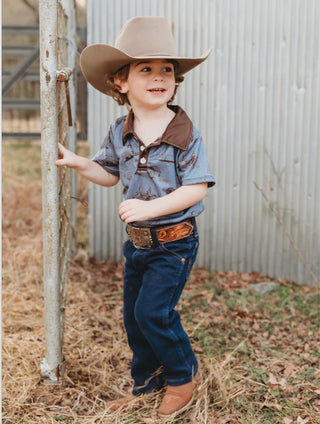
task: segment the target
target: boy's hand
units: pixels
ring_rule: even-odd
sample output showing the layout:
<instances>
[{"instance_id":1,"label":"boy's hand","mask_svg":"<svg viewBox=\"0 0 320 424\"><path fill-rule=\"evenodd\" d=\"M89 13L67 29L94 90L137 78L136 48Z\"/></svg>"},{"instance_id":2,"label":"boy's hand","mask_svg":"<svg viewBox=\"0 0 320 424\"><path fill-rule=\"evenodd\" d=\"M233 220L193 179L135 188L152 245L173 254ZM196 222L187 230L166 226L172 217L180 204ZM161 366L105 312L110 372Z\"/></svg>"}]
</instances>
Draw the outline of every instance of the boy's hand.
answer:
<instances>
[{"instance_id":1,"label":"boy's hand","mask_svg":"<svg viewBox=\"0 0 320 424\"><path fill-rule=\"evenodd\" d=\"M147 201L136 199L128 199L122 202L119 207L119 213L122 220L127 223L138 221L146 221L158 217L171 214L182 211L203 200L207 192L207 182L190 185L185 185L178 188L169 194L158 198Z\"/></svg>"},{"instance_id":2,"label":"boy's hand","mask_svg":"<svg viewBox=\"0 0 320 424\"><path fill-rule=\"evenodd\" d=\"M147 201L136 199L129 199L122 202L119 206L119 213L121 218L124 222L129 223L136 221L144 221L150 219L154 217L153 205L152 201Z\"/></svg>"},{"instance_id":3,"label":"boy's hand","mask_svg":"<svg viewBox=\"0 0 320 424\"><path fill-rule=\"evenodd\" d=\"M80 156L72 152L59 143L58 146L58 159L56 162L56 166L66 166L75 170L79 174L94 183L102 186L109 187L115 185L119 181L119 177L109 173L101 166L96 162L92 160Z\"/></svg>"},{"instance_id":4,"label":"boy's hand","mask_svg":"<svg viewBox=\"0 0 320 424\"><path fill-rule=\"evenodd\" d=\"M66 166L72 168L76 166L77 164L77 155L76 155L72 152L64 147L63 145L59 143L58 146L58 160L56 161L56 165L59 166Z\"/></svg>"}]
</instances>

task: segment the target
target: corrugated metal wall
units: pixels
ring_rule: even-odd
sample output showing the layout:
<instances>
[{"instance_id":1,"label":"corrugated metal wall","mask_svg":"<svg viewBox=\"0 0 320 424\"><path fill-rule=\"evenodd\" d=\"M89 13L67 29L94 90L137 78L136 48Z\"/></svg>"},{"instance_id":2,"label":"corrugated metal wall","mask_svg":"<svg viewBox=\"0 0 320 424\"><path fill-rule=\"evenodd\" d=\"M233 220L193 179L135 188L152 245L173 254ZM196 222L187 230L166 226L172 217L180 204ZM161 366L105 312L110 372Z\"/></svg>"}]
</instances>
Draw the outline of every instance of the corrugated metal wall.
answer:
<instances>
[{"instance_id":1,"label":"corrugated metal wall","mask_svg":"<svg viewBox=\"0 0 320 424\"><path fill-rule=\"evenodd\" d=\"M318 0L192 0L88 0L88 43L105 42L112 45L124 21L134 16L153 15L167 16L172 22L179 55L196 56L212 45L213 51L208 61L187 75L176 101L188 112L206 140L207 150L217 182L206 199L206 210L199 219L201 243L197 264L215 270L257 271L272 276L300 282L314 282L306 268L310 268L315 275L319 275L320 249L319 245L320 213L319 129L320 111L320 45L319 41L320 4ZM91 255L99 259L106 258L121 259L125 228L118 217L117 209L121 199L121 188L104 189L92 186L90 192L90 241ZM89 88L89 135L92 153L99 148L111 122L127 110L122 110L111 100ZM271 212L265 195L283 222L295 245L306 261L306 267L299 259L284 230Z\"/></svg>"}]
</instances>

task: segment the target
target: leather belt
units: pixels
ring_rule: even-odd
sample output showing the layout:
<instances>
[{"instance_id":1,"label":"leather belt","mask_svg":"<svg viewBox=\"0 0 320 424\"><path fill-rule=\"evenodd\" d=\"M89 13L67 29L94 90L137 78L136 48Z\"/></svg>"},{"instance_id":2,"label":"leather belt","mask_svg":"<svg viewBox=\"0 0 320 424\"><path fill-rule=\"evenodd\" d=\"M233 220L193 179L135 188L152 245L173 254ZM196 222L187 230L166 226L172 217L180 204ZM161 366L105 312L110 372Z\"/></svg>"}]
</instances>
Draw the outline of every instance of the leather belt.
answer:
<instances>
[{"instance_id":1,"label":"leather belt","mask_svg":"<svg viewBox=\"0 0 320 424\"><path fill-rule=\"evenodd\" d=\"M189 219L176 224L162 227L137 227L130 224L127 225L126 230L128 234L131 241L135 247L139 249L150 250L157 246L158 244L170 242L185 238L194 233L194 226L191 220Z\"/></svg>"}]
</instances>

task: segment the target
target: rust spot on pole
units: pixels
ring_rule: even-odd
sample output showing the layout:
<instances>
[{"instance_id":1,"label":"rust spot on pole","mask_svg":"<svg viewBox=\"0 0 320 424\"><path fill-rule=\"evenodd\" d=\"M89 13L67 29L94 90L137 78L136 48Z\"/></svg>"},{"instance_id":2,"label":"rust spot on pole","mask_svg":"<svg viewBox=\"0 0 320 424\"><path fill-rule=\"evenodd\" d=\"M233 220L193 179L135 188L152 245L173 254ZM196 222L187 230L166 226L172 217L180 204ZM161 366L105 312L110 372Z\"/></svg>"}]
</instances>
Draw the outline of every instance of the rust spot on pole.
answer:
<instances>
[{"instance_id":1,"label":"rust spot on pole","mask_svg":"<svg viewBox=\"0 0 320 424\"><path fill-rule=\"evenodd\" d=\"M49 52L50 51L46 50L46 55L47 59L49 56Z\"/></svg>"},{"instance_id":2,"label":"rust spot on pole","mask_svg":"<svg viewBox=\"0 0 320 424\"><path fill-rule=\"evenodd\" d=\"M46 78L45 76L46 80L46 82L48 85L51 79L50 74L48 73L46 73Z\"/></svg>"},{"instance_id":3,"label":"rust spot on pole","mask_svg":"<svg viewBox=\"0 0 320 424\"><path fill-rule=\"evenodd\" d=\"M74 126L73 125L71 109L70 95L69 90L69 79L73 72L71 68L66 68L56 72L58 82L64 82L65 84L65 89L67 106L68 116L68 122L70 127Z\"/></svg>"},{"instance_id":4,"label":"rust spot on pole","mask_svg":"<svg viewBox=\"0 0 320 424\"><path fill-rule=\"evenodd\" d=\"M65 68L65 69L57 71L57 81L60 82L66 82L68 81L70 77L73 72L71 69L67 68Z\"/></svg>"},{"instance_id":5,"label":"rust spot on pole","mask_svg":"<svg viewBox=\"0 0 320 424\"><path fill-rule=\"evenodd\" d=\"M57 77L57 81L60 82L64 82L68 81L68 78L63 74L58 74Z\"/></svg>"}]
</instances>

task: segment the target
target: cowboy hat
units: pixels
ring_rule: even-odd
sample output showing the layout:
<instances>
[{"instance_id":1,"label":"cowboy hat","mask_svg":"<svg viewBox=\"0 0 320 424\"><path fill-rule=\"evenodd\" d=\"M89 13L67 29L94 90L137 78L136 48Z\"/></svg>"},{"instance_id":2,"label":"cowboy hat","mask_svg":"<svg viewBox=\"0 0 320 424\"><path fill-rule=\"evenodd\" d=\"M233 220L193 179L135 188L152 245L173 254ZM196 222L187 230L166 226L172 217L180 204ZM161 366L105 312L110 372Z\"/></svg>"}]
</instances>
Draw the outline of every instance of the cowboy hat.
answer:
<instances>
[{"instance_id":1,"label":"cowboy hat","mask_svg":"<svg viewBox=\"0 0 320 424\"><path fill-rule=\"evenodd\" d=\"M211 49L207 50L201 57L193 58L181 57L177 55L174 41L167 18L163 17L134 17L125 23L118 36L115 43L115 47L104 44L94 44L87 47L82 51L80 58L80 65L83 73L87 81L98 90L106 95L106 88L105 75L112 74L124 66L139 59L162 59L175 60L178 64L177 75L182 75L189 71L201 63L209 56Z\"/></svg>"}]
</instances>

